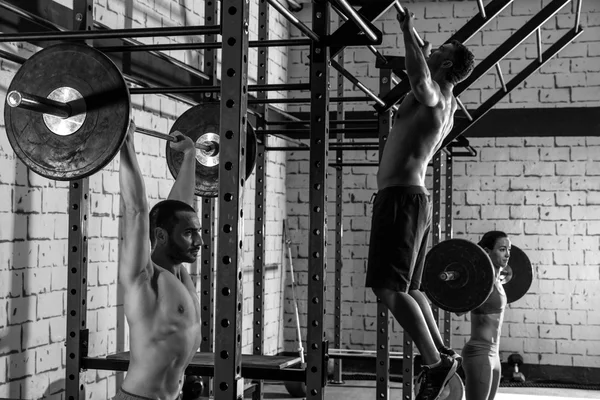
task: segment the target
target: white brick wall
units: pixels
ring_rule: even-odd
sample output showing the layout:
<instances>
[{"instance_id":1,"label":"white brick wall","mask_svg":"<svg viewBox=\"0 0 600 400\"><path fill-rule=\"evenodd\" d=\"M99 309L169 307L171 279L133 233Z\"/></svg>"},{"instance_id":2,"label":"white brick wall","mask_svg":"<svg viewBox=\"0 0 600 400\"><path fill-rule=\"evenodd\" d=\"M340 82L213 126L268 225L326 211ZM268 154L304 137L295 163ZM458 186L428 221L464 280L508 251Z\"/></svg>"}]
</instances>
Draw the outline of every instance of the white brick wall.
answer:
<instances>
[{"instance_id":1,"label":"white brick wall","mask_svg":"<svg viewBox=\"0 0 600 400\"><path fill-rule=\"evenodd\" d=\"M600 276L599 196L600 181L596 167L600 152L598 138L572 137L472 138L471 143L479 152L476 158L455 158L453 200L454 236L476 241L488 230L501 229L510 234L513 243L527 252L534 266L534 282L528 294L508 308L502 333L501 348L503 361L512 352L523 353L526 363L594 367L600 366L598 351L600 298L594 288ZM343 300L343 347L375 349L375 297L364 285L372 205L368 203L374 190L376 168L346 168L344 173ZM598 73L600 7L594 2L584 2L581 22L585 30L584 34L496 107L506 108L539 107L597 107L600 103ZM304 152L289 152L287 167L288 217L292 225L293 251L298 272L299 294L306 294L308 207L308 154ZM452 1L442 2L420 1L405 4L416 14L416 28L435 45L445 40L477 12L476 2ZM468 42L480 61L548 2L539 0L522 0L509 7L481 33ZM364 48L347 48L344 66L372 90L377 91L374 57ZM326 328L333 339L333 230L335 226L334 201L334 169L329 169L329 250ZM375 24L384 32L384 44L378 47L384 54L403 55L403 46L394 12L390 11ZM537 56L534 38L528 40L513 52L502 64L506 79L510 79L524 64ZM461 99L470 107L476 107L501 85L491 73L481 79ZM572 26L572 7L568 7L544 26L542 32L545 45ZM307 80L306 51L292 48L289 60L289 81L300 82ZM453 347L461 348L470 334L469 315L453 320ZM286 304L286 343L292 349L295 338L289 295ZM395 321L390 325L393 350L400 350L401 327ZM375 160L374 155L356 151L344 153L344 160ZM298 17L310 24L310 4L305 4ZM346 110L374 110L365 103L347 106ZM302 325L306 320L305 301L301 296L300 305ZM346 83L346 96L363 95ZM289 109L307 111L306 105ZM298 32L292 28L291 36L299 36Z\"/></svg>"},{"instance_id":2,"label":"white brick wall","mask_svg":"<svg viewBox=\"0 0 600 400\"><path fill-rule=\"evenodd\" d=\"M66 213L68 186L66 182L53 182L29 172L15 156L6 138L2 108L0 112L0 266L0 298L3 305L0 309L0 398L35 398L64 399L65 333L66 329L65 310L66 305L68 217ZM118 156L103 170L90 178L90 196L88 292L87 326L90 331L89 352L92 357L129 349L128 328L123 315L121 288L117 287L119 215ZM268 295L265 300L265 354L273 354L283 350L282 300L282 221L285 217L285 154L268 153L267 158L265 263L267 267L265 285ZM204 25L204 2L143 1L133 2L96 0L94 8L94 19L112 28ZM139 163L144 175L150 206L167 197L173 181L165 161L165 147L162 141L136 134ZM252 314L254 243L254 196L255 178L253 174L246 185L244 212L246 217L244 247L244 353L252 352ZM138 126L167 133L173 123L189 106L158 95L132 96L134 120ZM114 396L123 375L107 371L90 371L84 374L87 397L91 399L105 399ZM272 48L270 52L269 83L285 83L287 74L287 48ZM269 39L288 39L288 22L275 11L271 11ZM18 66L0 59L0 96L4 96ZM169 54L197 68L201 67L202 55L188 50ZM0 48L27 57L37 50L31 46L3 43ZM250 40L257 40L258 0L251 1ZM249 69L250 83L256 82L256 49L251 49ZM158 43L171 40L164 38L141 38L143 43ZM179 37L172 40L181 42L199 39ZM282 145L278 139L272 139L271 145ZM271 96L285 97L286 93L272 93Z\"/></svg>"}]
</instances>

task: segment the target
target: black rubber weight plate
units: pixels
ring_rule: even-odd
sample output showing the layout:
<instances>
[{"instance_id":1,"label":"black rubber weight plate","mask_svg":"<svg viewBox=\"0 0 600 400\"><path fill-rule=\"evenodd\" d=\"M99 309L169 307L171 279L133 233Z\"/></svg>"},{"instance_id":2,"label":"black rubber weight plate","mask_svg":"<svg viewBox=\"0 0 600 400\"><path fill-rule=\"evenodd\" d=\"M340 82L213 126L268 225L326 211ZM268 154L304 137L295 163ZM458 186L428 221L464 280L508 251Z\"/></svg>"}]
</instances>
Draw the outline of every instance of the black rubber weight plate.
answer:
<instances>
[{"instance_id":1,"label":"black rubber weight plate","mask_svg":"<svg viewBox=\"0 0 600 400\"><path fill-rule=\"evenodd\" d=\"M532 283L533 277L533 271L531 262L525 252L516 246L512 244L510 257L508 265L510 266L513 275L509 282L504 283L503 285L507 298L507 302L511 303L516 301L523 297L528 291Z\"/></svg>"},{"instance_id":2,"label":"black rubber weight plate","mask_svg":"<svg viewBox=\"0 0 600 400\"><path fill-rule=\"evenodd\" d=\"M119 151L126 137L130 119L130 100L128 88L119 70L110 59L100 52L84 44L72 43L63 43L43 49L28 59L17 72L7 91L17 90L44 97L59 87L70 87L76 89L85 98L87 114L84 124L73 134L66 136L59 136L50 131L44 123L42 114L27 110L5 106L5 117L8 139L16 154L31 170L42 176L56 180L71 180L86 177L100 170L110 162Z\"/></svg>"},{"instance_id":3,"label":"black rubber weight plate","mask_svg":"<svg viewBox=\"0 0 600 400\"><path fill-rule=\"evenodd\" d=\"M195 142L199 138L206 133L214 133L221 137L220 126L220 103L206 103L197 105L189 109L178 118L173 125L170 132L179 131L190 138ZM196 159L196 178L195 195L205 197L216 197L218 194L219 184L218 180L219 170L219 164L210 167L200 164ZM246 153L246 180L251 175L256 163L257 153L257 141L254 130L250 124L247 124ZM176 179L183 160L183 153L171 149L170 144L167 142L166 149L167 164L172 175Z\"/></svg>"},{"instance_id":4,"label":"black rubber weight plate","mask_svg":"<svg viewBox=\"0 0 600 400\"><path fill-rule=\"evenodd\" d=\"M442 309L453 312L465 312L475 309L485 302L491 293L495 276L492 263L486 252L478 245L463 239L450 239L440 243L432 248L426 257L422 281L424 289L432 302ZM457 280L447 282L440 279L440 273L449 271L459 271L461 276Z\"/></svg>"}]
</instances>

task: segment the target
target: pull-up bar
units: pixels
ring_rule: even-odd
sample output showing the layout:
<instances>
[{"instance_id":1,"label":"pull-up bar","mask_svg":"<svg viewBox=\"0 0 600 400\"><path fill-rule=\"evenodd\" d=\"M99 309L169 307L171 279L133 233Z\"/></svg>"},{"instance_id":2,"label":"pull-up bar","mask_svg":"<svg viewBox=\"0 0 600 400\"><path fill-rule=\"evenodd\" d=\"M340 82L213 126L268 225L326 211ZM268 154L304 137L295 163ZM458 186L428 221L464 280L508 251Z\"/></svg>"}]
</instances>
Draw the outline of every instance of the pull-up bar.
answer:
<instances>
[{"instance_id":1,"label":"pull-up bar","mask_svg":"<svg viewBox=\"0 0 600 400\"><path fill-rule=\"evenodd\" d=\"M394 0L394 7L396 8L397 12L403 15L405 15L405 11L398 0ZM415 28L413 26L413 32L420 46L424 48L425 44L423 40L419 35Z\"/></svg>"},{"instance_id":2,"label":"pull-up bar","mask_svg":"<svg viewBox=\"0 0 600 400\"><path fill-rule=\"evenodd\" d=\"M378 40L377 36L370 28L360 15L356 11L346 0L337 0L337 2L341 7L345 13L346 16L356 24L359 28L370 40L374 42Z\"/></svg>"}]
</instances>

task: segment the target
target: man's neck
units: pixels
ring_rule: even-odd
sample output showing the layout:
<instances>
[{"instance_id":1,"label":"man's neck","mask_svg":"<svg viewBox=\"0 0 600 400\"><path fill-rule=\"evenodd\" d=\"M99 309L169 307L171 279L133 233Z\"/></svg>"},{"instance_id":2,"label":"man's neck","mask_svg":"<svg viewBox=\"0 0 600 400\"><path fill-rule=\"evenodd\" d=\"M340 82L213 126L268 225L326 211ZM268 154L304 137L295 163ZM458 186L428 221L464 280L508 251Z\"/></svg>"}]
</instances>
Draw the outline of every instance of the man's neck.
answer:
<instances>
[{"instance_id":1,"label":"man's neck","mask_svg":"<svg viewBox=\"0 0 600 400\"><path fill-rule=\"evenodd\" d=\"M168 271L176 275L177 275L182 264L174 262L162 251L155 249L151 256L152 260L155 264Z\"/></svg>"}]
</instances>

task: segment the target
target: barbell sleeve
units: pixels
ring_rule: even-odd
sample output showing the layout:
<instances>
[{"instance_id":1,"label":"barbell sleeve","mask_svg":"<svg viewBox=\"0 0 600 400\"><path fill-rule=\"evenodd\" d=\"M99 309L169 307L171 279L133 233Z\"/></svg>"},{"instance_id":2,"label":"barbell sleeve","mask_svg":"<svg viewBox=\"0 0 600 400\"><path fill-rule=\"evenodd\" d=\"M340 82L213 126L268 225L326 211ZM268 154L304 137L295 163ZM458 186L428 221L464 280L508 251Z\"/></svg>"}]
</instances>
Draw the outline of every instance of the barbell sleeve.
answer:
<instances>
[{"instance_id":1,"label":"barbell sleeve","mask_svg":"<svg viewBox=\"0 0 600 400\"><path fill-rule=\"evenodd\" d=\"M440 272L439 279L443 281L451 281L459 279L460 275L461 274L457 271L446 271L441 273Z\"/></svg>"},{"instance_id":2,"label":"barbell sleeve","mask_svg":"<svg viewBox=\"0 0 600 400\"><path fill-rule=\"evenodd\" d=\"M47 114L66 119L74 116L71 106L66 103L53 100L17 90L9 92L6 99L7 103L10 107L25 109L43 114ZM155 137L169 141L176 142L178 141L175 136L164 134L154 131L136 127L136 131L142 134ZM209 152L216 150L216 146L198 143L195 143L195 148Z\"/></svg>"},{"instance_id":3,"label":"barbell sleeve","mask_svg":"<svg viewBox=\"0 0 600 400\"><path fill-rule=\"evenodd\" d=\"M423 47L425 46L425 42L423 40L419 35L416 29L416 28L413 27L413 32L420 46ZM398 13L405 14L405 11L398 0L395 0L393 4L396 9Z\"/></svg>"},{"instance_id":4,"label":"barbell sleeve","mask_svg":"<svg viewBox=\"0 0 600 400\"><path fill-rule=\"evenodd\" d=\"M74 115L71 107L69 104L34 95L20 91L14 90L9 92L6 99L7 103L10 107L26 109L32 111L45 114L48 114L62 118L68 118Z\"/></svg>"}]
</instances>

